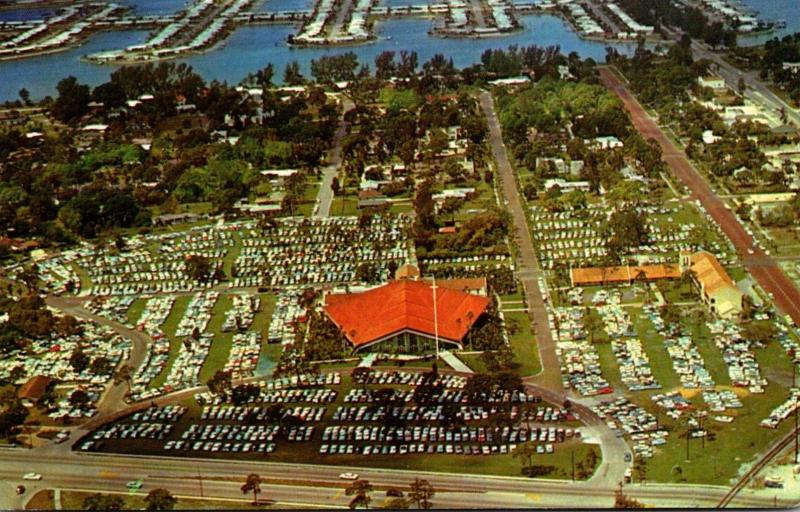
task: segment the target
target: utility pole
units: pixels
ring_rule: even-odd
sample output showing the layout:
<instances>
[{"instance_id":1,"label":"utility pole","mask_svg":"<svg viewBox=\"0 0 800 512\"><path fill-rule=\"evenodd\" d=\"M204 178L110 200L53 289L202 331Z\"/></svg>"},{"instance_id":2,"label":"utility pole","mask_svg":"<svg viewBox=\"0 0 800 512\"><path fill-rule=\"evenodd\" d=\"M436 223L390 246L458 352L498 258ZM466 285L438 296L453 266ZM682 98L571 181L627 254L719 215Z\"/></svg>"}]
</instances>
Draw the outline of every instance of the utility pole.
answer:
<instances>
[{"instance_id":1,"label":"utility pole","mask_svg":"<svg viewBox=\"0 0 800 512\"><path fill-rule=\"evenodd\" d=\"M799 411L798 410L797 396L796 394L794 400L795 404L794 413L795 423L795 429L794 433L795 443L795 464L799 463L798 462L798 457L799 445L800 441L798 437L798 415Z\"/></svg>"},{"instance_id":2,"label":"utility pole","mask_svg":"<svg viewBox=\"0 0 800 512\"><path fill-rule=\"evenodd\" d=\"M574 483L575 479L575 468L574 447L571 451L571 456L572 476L572 480Z\"/></svg>"},{"instance_id":3,"label":"utility pole","mask_svg":"<svg viewBox=\"0 0 800 512\"><path fill-rule=\"evenodd\" d=\"M201 473L200 475L200 471L198 468L198 479L200 491L200 496L201 498L204 497L203 487L202 478Z\"/></svg>"}]
</instances>

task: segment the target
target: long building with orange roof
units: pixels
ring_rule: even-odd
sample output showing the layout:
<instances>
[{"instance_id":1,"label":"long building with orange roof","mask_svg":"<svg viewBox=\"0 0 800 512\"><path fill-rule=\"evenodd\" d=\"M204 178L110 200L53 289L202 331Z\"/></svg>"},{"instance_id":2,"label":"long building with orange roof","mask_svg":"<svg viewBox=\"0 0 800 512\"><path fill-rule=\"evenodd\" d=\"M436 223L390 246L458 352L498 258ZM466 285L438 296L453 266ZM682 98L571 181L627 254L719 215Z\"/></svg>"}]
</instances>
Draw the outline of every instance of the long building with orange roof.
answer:
<instances>
[{"instance_id":1,"label":"long building with orange roof","mask_svg":"<svg viewBox=\"0 0 800 512\"><path fill-rule=\"evenodd\" d=\"M326 296L325 313L341 331L356 352L375 350L386 352L423 353L433 352L437 336L442 347L461 348L467 335L489 306L489 298L438 285L435 290L430 282L407 279L400 279L360 293L334 294Z\"/></svg>"},{"instance_id":2,"label":"long building with orange roof","mask_svg":"<svg viewBox=\"0 0 800 512\"><path fill-rule=\"evenodd\" d=\"M631 284L636 280L651 281L666 279L677 279L681 277L681 271L678 265L670 264L657 264L651 265L632 266L628 265L603 267L573 268L570 272L571 286L591 286L617 284Z\"/></svg>"}]
</instances>

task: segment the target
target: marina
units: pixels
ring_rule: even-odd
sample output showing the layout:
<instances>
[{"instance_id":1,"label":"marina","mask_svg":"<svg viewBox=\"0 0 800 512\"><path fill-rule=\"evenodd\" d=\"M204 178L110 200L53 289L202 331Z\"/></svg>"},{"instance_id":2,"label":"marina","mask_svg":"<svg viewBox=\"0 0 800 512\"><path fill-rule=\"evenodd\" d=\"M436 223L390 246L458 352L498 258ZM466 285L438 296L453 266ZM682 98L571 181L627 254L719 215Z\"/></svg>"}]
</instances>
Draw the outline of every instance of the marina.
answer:
<instances>
[{"instance_id":1,"label":"marina","mask_svg":"<svg viewBox=\"0 0 800 512\"><path fill-rule=\"evenodd\" d=\"M175 14L132 15L127 5L95 3L67 7L55 15L38 19L0 19L0 59L10 60L41 55L70 48L82 44L90 34L100 31L120 31L140 28L154 30L146 41L125 47L86 54L85 59L95 63L150 61L174 58L182 55L206 51L244 25L257 24L285 24L295 26L297 32L287 35L286 41L293 46L322 46L356 44L376 40L376 19L385 21L392 18L433 18L429 34L440 37L482 37L502 34L522 29L519 15L539 12L560 15L568 18L587 18L572 26L581 36L617 39L617 35L605 29L575 2L538 2L514 3L509 0L452 0L430 4L382 5L376 0L318 0L310 9L268 10L269 2L253 5L252 0L228 0L221 2L202 0Z\"/></svg>"},{"instance_id":2,"label":"marina","mask_svg":"<svg viewBox=\"0 0 800 512\"><path fill-rule=\"evenodd\" d=\"M482 51L515 45L557 45L565 52L573 52L600 61L604 59L606 46L612 46L624 54L633 51L634 44L611 36L626 29L608 24L612 17L593 2L544 2L527 0L509 3L519 27L498 37L477 38L465 45L462 38L434 30L443 23L448 3L426 4L418 0L379 0L371 8L366 26L372 37L358 46L338 45L311 45L289 44L289 38L299 35L317 3L310 0L275 0L266 2L256 1L236 15L231 30L225 30L201 48L188 52L157 57L175 59L193 66L203 77L237 83L251 70L272 62L278 70L297 59L304 74L309 72L311 60L336 52L354 51L362 62L370 62L383 51L415 50L422 61L439 52L451 57L457 65L463 66L478 62ZM64 44L23 54L0 56L0 101L14 100L22 87L27 88L35 99L54 94L56 82L66 74L72 74L82 82L94 85L104 82L117 66L136 61L105 60L101 66L86 57L123 51L129 47L143 44L181 16L180 10L195 4L176 0L116 0L122 9L94 22ZM792 16L795 0L744 0L739 3L766 20L787 19L788 27L740 36L741 45L753 44L800 29L800 20ZM0 11L0 42L4 43L66 11L33 3L28 8ZM75 17L19 46L53 37L96 12L96 8L89 13ZM49 79L32 81L33 77Z\"/></svg>"}]
</instances>

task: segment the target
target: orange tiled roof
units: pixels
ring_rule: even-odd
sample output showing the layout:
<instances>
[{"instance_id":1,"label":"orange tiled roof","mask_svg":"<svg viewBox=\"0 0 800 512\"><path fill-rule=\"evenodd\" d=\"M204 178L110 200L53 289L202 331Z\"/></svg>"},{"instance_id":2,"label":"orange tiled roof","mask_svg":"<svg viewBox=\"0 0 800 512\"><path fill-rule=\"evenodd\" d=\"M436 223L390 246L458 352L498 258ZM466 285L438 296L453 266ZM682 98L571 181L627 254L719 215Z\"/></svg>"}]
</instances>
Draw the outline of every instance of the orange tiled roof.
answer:
<instances>
[{"instance_id":1,"label":"orange tiled roof","mask_svg":"<svg viewBox=\"0 0 800 512\"><path fill-rule=\"evenodd\" d=\"M465 292L484 290L487 288L487 281L485 277L479 277L477 278L463 278L443 279L437 280L437 286L454 290ZM425 282L431 282L427 278Z\"/></svg>"},{"instance_id":2,"label":"orange tiled roof","mask_svg":"<svg viewBox=\"0 0 800 512\"><path fill-rule=\"evenodd\" d=\"M332 321L339 327L354 346L359 347L403 331L408 330L431 336L435 335L432 286L426 282L401 279L362 293L329 295L326 300L325 311ZM439 338L460 342L474 323L487 307L490 301L486 298L442 287L437 285L436 295Z\"/></svg>"},{"instance_id":3,"label":"orange tiled roof","mask_svg":"<svg viewBox=\"0 0 800 512\"><path fill-rule=\"evenodd\" d=\"M705 251L692 255L691 262L691 269L695 274L696 278L705 292L710 296L720 289L727 287L735 287L735 284L715 256Z\"/></svg>"},{"instance_id":4,"label":"orange tiled roof","mask_svg":"<svg viewBox=\"0 0 800 512\"><path fill-rule=\"evenodd\" d=\"M574 285L596 285L606 283L618 283L629 282L635 280L643 272L646 280L671 279L678 279L681 275L680 269L677 265L665 264L656 264L656 265L601 267L577 268L571 269L571 278Z\"/></svg>"}]
</instances>

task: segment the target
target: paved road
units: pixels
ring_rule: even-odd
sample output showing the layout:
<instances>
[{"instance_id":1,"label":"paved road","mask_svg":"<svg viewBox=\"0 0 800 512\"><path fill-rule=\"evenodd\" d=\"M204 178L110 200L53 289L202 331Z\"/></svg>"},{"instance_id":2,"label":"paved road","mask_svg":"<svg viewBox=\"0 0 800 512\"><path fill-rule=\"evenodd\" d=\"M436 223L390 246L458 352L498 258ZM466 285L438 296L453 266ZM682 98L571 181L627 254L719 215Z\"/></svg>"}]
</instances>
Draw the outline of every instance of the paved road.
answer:
<instances>
[{"instance_id":1,"label":"paved road","mask_svg":"<svg viewBox=\"0 0 800 512\"><path fill-rule=\"evenodd\" d=\"M433 503L438 507L457 508L609 507L612 503L614 489L585 482L533 480L523 478L452 474L366 468L277 463L264 461L238 462L198 459L180 459L71 453L63 456L41 455L32 460L24 450L1 450L0 455L0 508L19 508L36 490L45 488L84 489L99 491L124 491L125 481L141 478L144 484L139 493L144 494L157 487L164 487L181 496L200 496L200 476L204 496L237 499L243 497L239 488L248 473L255 472L266 478L262 498L307 505L346 506L349 500L342 491L343 483L337 476L342 471L354 471L377 487L374 497L380 503L384 489L391 487L405 488L417 476L428 479L438 491ZM720 486L653 485L628 487L626 492L650 504L667 503L673 506L713 506L728 490ZM17 497L12 490L14 485L21 482L20 475L32 470L43 475L43 481L27 483L29 491L25 497ZM771 495L749 493L733 503L766 506L772 505ZM791 504L779 501L779 506Z\"/></svg>"},{"instance_id":2,"label":"paved road","mask_svg":"<svg viewBox=\"0 0 800 512\"><path fill-rule=\"evenodd\" d=\"M120 335L132 341L132 347L128 360L123 362L136 369L142 364L147 353L148 346L152 344L152 339L143 332L131 329L120 323L86 310L82 305L86 298L48 296L46 300L48 305L77 318L93 321L110 328ZM127 383L114 384L113 380L98 402L97 406L99 415L107 414L125 407L124 398L128 390Z\"/></svg>"},{"instance_id":3,"label":"paved road","mask_svg":"<svg viewBox=\"0 0 800 512\"><path fill-rule=\"evenodd\" d=\"M523 286L528 306L533 318L542 368L542 373L530 380L563 396L563 386L561 381L560 366L555 350L555 345L548 323L548 319L543 297L537 281L543 274L539 266L527 222L527 213L517 188L513 170L510 164L491 95L483 90L480 95L480 102L488 122L490 142L493 156L497 164L498 175L504 200L513 218L514 224L514 236L518 249L516 264L517 275Z\"/></svg>"},{"instance_id":4,"label":"paved road","mask_svg":"<svg viewBox=\"0 0 800 512\"><path fill-rule=\"evenodd\" d=\"M706 210L743 256L744 265L762 288L773 295L775 304L793 319L796 324L800 325L800 291L784 273L778 264L761 249L755 246L753 237L747 233L736 217L716 195L702 176L689 161L684 152L678 149L646 112L618 77L609 68L601 68L600 73L601 82L618 95L631 115L634 124L645 139L654 138L659 144L663 153L663 158L677 177L688 186L692 193L692 198L698 199Z\"/></svg>"},{"instance_id":5,"label":"paved road","mask_svg":"<svg viewBox=\"0 0 800 512\"><path fill-rule=\"evenodd\" d=\"M695 59L707 59L717 65L717 73L723 78L731 89L738 90L739 78L743 78L747 86L745 96L759 104L763 105L777 117L781 108L785 109L788 120L796 126L800 127L800 113L785 102L758 78L757 72L740 70L726 61L719 55L702 42L693 41L692 49Z\"/></svg>"},{"instance_id":6,"label":"paved road","mask_svg":"<svg viewBox=\"0 0 800 512\"><path fill-rule=\"evenodd\" d=\"M344 115L356 106L349 98L342 99L343 112L339 127L334 137L334 145L329 156L329 163L323 170L322 182L317 197L317 209L312 217L319 218L330 216L330 210L333 200L333 194L331 187L334 178L338 173L341 161L341 146L342 140L347 132L347 123L344 119Z\"/></svg>"}]
</instances>

